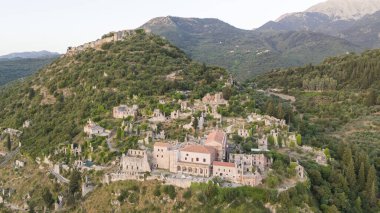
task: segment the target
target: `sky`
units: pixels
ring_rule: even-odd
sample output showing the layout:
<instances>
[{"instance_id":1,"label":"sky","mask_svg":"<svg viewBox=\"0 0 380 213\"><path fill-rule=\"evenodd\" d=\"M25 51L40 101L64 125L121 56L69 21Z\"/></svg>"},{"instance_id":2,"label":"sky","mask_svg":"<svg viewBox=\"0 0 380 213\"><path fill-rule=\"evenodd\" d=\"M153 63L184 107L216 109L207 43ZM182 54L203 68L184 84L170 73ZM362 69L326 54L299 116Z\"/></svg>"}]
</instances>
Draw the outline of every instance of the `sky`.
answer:
<instances>
[{"instance_id":1,"label":"sky","mask_svg":"<svg viewBox=\"0 0 380 213\"><path fill-rule=\"evenodd\" d=\"M195 17L202 18L217 18L239 28L246 29L251 29L259 27L270 20L275 20L280 16L286 13L303 11L311 6L325 0L0 0L0 55L15 52L47 50L64 53L69 46L77 46L86 42L95 40L108 32L136 28L153 18L163 16Z\"/></svg>"}]
</instances>

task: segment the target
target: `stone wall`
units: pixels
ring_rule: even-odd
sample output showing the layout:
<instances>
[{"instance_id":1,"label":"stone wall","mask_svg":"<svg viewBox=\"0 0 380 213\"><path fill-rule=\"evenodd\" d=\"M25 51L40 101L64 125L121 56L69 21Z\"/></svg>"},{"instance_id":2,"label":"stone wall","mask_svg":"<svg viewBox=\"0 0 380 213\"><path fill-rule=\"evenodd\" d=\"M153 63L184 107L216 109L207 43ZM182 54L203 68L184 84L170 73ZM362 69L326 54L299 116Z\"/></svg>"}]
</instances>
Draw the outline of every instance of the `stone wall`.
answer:
<instances>
[{"instance_id":1,"label":"stone wall","mask_svg":"<svg viewBox=\"0 0 380 213\"><path fill-rule=\"evenodd\" d=\"M103 44L123 40L127 37L136 33L136 31L132 30L122 30L124 31L112 32L102 37L102 38L95 41L89 42L79 46L75 47L68 47L66 55L73 55L77 53L85 50L89 48L93 48L96 49L100 48Z\"/></svg>"},{"instance_id":2,"label":"stone wall","mask_svg":"<svg viewBox=\"0 0 380 213\"><path fill-rule=\"evenodd\" d=\"M168 178L166 179L164 184L167 185L171 185L183 188L189 188L191 186L192 180L184 179L172 178Z\"/></svg>"}]
</instances>

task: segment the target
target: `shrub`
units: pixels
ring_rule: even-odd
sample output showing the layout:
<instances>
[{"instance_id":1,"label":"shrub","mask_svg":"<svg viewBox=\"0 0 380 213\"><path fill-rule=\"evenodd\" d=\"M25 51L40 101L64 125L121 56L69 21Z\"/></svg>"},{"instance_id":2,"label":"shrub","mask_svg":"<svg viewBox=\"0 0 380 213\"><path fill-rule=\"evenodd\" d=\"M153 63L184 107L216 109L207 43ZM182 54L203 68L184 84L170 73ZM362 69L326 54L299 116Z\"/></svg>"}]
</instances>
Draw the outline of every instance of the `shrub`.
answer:
<instances>
[{"instance_id":1,"label":"shrub","mask_svg":"<svg viewBox=\"0 0 380 213\"><path fill-rule=\"evenodd\" d=\"M177 196L176 195L175 187L171 185L166 185L168 186L164 186L163 192L168 195L169 195L170 199L173 199Z\"/></svg>"},{"instance_id":2,"label":"shrub","mask_svg":"<svg viewBox=\"0 0 380 213\"><path fill-rule=\"evenodd\" d=\"M185 199L187 199L191 198L192 194L192 193L191 189L186 190L183 194L183 198Z\"/></svg>"},{"instance_id":3,"label":"shrub","mask_svg":"<svg viewBox=\"0 0 380 213\"><path fill-rule=\"evenodd\" d=\"M135 193L131 193L133 194L130 194L128 198L128 202L133 203L137 203L139 199L139 196Z\"/></svg>"},{"instance_id":4,"label":"shrub","mask_svg":"<svg viewBox=\"0 0 380 213\"><path fill-rule=\"evenodd\" d=\"M154 196L159 197L161 195L160 186L161 185L156 185L156 186L153 192Z\"/></svg>"}]
</instances>

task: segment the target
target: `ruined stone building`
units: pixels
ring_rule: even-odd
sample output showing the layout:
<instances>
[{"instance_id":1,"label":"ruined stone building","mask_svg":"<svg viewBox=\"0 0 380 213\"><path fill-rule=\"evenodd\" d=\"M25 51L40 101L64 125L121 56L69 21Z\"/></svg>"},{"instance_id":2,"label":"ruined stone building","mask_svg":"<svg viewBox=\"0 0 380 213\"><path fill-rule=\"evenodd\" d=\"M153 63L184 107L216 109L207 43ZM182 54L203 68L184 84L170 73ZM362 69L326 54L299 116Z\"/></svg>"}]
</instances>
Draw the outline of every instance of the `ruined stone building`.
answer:
<instances>
[{"instance_id":1,"label":"ruined stone building","mask_svg":"<svg viewBox=\"0 0 380 213\"><path fill-rule=\"evenodd\" d=\"M114 107L113 110L113 117L116 118L126 118L130 116L131 117L136 117L138 112L138 106L136 105L130 106L132 107L125 105L119 105L121 106Z\"/></svg>"},{"instance_id":2,"label":"ruined stone building","mask_svg":"<svg viewBox=\"0 0 380 213\"><path fill-rule=\"evenodd\" d=\"M123 154L120 160L120 169L119 171L114 173L106 174L103 181L106 183L108 183L116 181L127 180L132 179L132 180L144 178L144 174L151 171L150 165L148 159L148 155L146 150L137 150L129 149L127 154Z\"/></svg>"},{"instance_id":3,"label":"ruined stone building","mask_svg":"<svg viewBox=\"0 0 380 213\"><path fill-rule=\"evenodd\" d=\"M98 125L90 119L89 119L87 123L84 127L84 132L90 136L94 135L97 136L106 136L108 135L103 127L102 127Z\"/></svg>"},{"instance_id":4,"label":"ruined stone building","mask_svg":"<svg viewBox=\"0 0 380 213\"><path fill-rule=\"evenodd\" d=\"M264 171L269 168L272 164L272 159L271 159L267 157L263 154L240 154L232 153L234 154L230 154L229 162L235 163L239 165L244 165L246 171L249 171L253 169L251 168L257 168L261 171Z\"/></svg>"}]
</instances>

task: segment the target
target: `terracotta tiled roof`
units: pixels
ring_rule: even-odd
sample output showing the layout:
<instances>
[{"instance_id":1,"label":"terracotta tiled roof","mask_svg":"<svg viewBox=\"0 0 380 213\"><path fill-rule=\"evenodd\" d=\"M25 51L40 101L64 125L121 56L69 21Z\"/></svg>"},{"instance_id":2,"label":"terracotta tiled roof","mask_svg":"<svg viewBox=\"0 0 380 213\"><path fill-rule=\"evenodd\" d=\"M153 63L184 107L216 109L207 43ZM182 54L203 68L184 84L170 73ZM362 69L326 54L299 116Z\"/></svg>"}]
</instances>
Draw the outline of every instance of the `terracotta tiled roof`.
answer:
<instances>
[{"instance_id":1,"label":"terracotta tiled roof","mask_svg":"<svg viewBox=\"0 0 380 213\"><path fill-rule=\"evenodd\" d=\"M161 142L157 142L153 145L159 147L170 147L171 145L172 144Z\"/></svg>"},{"instance_id":2,"label":"terracotta tiled roof","mask_svg":"<svg viewBox=\"0 0 380 213\"><path fill-rule=\"evenodd\" d=\"M215 130L217 131L213 131L210 133L209 134L205 143L206 144L214 142L214 141L219 143L222 144L223 142L224 136L225 138L225 133L223 131Z\"/></svg>"},{"instance_id":3,"label":"terracotta tiled roof","mask_svg":"<svg viewBox=\"0 0 380 213\"><path fill-rule=\"evenodd\" d=\"M215 148L207 146L199 145L189 145L185 146L182 150L181 148L181 151L189 152L200 153L212 154L216 152Z\"/></svg>"},{"instance_id":4,"label":"terracotta tiled roof","mask_svg":"<svg viewBox=\"0 0 380 213\"><path fill-rule=\"evenodd\" d=\"M226 162L214 161L213 164L215 166L231 167L235 167L235 164L234 163Z\"/></svg>"}]
</instances>

